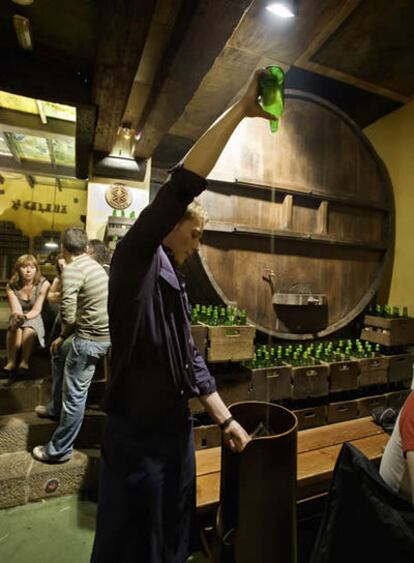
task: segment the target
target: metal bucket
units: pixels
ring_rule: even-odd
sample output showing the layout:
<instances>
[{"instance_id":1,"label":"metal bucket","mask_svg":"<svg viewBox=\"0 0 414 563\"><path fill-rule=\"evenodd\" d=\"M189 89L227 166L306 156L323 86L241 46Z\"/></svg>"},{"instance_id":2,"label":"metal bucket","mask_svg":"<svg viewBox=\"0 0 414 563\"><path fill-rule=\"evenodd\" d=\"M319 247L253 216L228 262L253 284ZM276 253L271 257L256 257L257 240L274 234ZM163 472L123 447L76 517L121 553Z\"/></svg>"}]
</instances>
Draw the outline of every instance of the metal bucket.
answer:
<instances>
[{"instance_id":1,"label":"metal bucket","mask_svg":"<svg viewBox=\"0 0 414 563\"><path fill-rule=\"evenodd\" d=\"M220 505L217 518L217 534L218 540L215 547L215 560L221 563L295 563L297 559L296 538L296 478L297 456L297 418L291 411L278 405L253 401L234 404L229 408L232 414L252 436L262 424L268 430L267 435L255 436L241 454L235 454L223 447L222 456Z\"/></svg>"}]
</instances>

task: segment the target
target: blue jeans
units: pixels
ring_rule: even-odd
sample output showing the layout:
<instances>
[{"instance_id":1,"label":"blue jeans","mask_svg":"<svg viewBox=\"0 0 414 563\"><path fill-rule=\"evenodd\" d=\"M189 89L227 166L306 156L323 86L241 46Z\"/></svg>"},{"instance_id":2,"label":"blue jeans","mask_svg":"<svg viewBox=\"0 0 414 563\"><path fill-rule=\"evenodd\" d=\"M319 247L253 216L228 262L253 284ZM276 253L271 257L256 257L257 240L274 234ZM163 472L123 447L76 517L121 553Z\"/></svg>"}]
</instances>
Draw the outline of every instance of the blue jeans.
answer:
<instances>
[{"instance_id":1,"label":"blue jeans","mask_svg":"<svg viewBox=\"0 0 414 563\"><path fill-rule=\"evenodd\" d=\"M73 445L81 427L83 420L88 390L99 359L105 355L111 342L99 342L83 339L75 336L65 340L56 356L52 359L52 372L53 376L52 389L52 400L48 407L48 412L53 415L60 416L60 422L46 448L46 452L50 457L58 459L70 457L73 449Z\"/></svg>"}]
</instances>

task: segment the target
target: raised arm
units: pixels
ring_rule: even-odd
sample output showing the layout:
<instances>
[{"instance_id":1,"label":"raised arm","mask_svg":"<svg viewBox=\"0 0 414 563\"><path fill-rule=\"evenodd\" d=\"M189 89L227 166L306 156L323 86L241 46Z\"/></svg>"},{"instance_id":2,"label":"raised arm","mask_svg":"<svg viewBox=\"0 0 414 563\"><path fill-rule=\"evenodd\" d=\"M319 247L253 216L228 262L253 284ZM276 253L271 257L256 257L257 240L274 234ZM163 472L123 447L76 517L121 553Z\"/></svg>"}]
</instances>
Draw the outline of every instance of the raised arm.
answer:
<instances>
[{"instance_id":1,"label":"raised arm","mask_svg":"<svg viewBox=\"0 0 414 563\"><path fill-rule=\"evenodd\" d=\"M242 97L221 116L216 121L196 143L190 150L185 157L183 163L185 168L197 174L202 177L207 177L214 166L227 142L237 126L244 117L259 117L271 120L273 116L264 111L258 103L259 89L259 76L268 71L260 69L255 72Z\"/></svg>"},{"instance_id":2,"label":"raised arm","mask_svg":"<svg viewBox=\"0 0 414 563\"><path fill-rule=\"evenodd\" d=\"M271 115L263 111L257 101L258 95L258 77L266 70L257 70L252 78L245 92L240 99L219 118L195 144L182 161L182 168L173 172L171 179L163 186L152 203L143 211L133 226L117 247L114 264L121 260L127 268L133 256L150 255L180 220L191 201L205 189L206 184L205 179L215 164L228 140L236 127L244 117L261 117L267 119L274 119Z\"/></svg>"},{"instance_id":3,"label":"raised arm","mask_svg":"<svg viewBox=\"0 0 414 563\"><path fill-rule=\"evenodd\" d=\"M62 295L61 290L61 280L60 278L56 276L53 280L47 295L47 299L50 303L57 304L55 303L60 303Z\"/></svg>"}]
</instances>

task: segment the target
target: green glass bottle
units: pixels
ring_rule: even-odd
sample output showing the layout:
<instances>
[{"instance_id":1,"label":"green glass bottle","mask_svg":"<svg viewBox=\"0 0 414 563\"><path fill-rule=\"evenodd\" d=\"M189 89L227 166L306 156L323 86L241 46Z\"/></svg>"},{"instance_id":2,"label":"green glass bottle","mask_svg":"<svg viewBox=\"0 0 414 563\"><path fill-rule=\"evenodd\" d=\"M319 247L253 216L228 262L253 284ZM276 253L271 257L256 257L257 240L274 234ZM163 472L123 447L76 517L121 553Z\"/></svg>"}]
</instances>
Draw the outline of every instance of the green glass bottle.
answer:
<instances>
[{"instance_id":1,"label":"green glass bottle","mask_svg":"<svg viewBox=\"0 0 414 563\"><path fill-rule=\"evenodd\" d=\"M272 133L277 132L279 119L283 113L284 107L284 71L278 66L268 66L266 68L267 74L262 74L259 78L259 93L261 100L261 105L265 111L271 114L275 117L275 120L270 121L270 128Z\"/></svg>"},{"instance_id":2,"label":"green glass bottle","mask_svg":"<svg viewBox=\"0 0 414 563\"><path fill-rule=\"evenodd\" d=\"M117 217L117 211L118 210L114 209L112 211L112 217Z\"/></svg>"},{"instance_id":3,"label":"green glass bottle","mask_svg":"<svg viewBox=\"0 0 414 563\"><path fill-rule=\"evenodd\" d=\"M124 218L125 218L125 211L123 208L121 211L121 217Z\"/></svg>"},{"instance_id":4,"label":"green glass bottle","mask_svg":"<svg viewBox=\"0 0 414 563\"><path fill-rule=\"evenodd\" d=\"M197 325L198 323L198 311L196 307L193 307L192 311L191 320L192 325Z\"/></svg>"},{"instance_id":5,"label":"green glass bottle","mask_svg":"<svg viewBox=\"0 0 414 563\"><path fill-rule=\"evenodd\" d=\"M129 215L130 220L131 219L135 219L136 217L135 212L136 211L132 210Z\"/></svg>"},{"instance_id":6,"label":"green glass bottle","mask_svg":"<svg viewBox=\"0 0 414 563\"><path fill-rule=\"evenodd\" d=\"M406 318L408 318L409 314L408 316L408 308L409 307L405 306L404 305L403 310L402 316Z\"/></svg>"},{"instance_id":7,"label":"green glass bottle","mask_svg":"<svg viewBox=\"0 0 414 563\"><path fill-rule=\"evenodd\" d=\"M240 316L239 317L240 321L240 325L246 325L247 323L247 311L244 309L243 308L240 312Z\"/></svg>"}]
</instances>

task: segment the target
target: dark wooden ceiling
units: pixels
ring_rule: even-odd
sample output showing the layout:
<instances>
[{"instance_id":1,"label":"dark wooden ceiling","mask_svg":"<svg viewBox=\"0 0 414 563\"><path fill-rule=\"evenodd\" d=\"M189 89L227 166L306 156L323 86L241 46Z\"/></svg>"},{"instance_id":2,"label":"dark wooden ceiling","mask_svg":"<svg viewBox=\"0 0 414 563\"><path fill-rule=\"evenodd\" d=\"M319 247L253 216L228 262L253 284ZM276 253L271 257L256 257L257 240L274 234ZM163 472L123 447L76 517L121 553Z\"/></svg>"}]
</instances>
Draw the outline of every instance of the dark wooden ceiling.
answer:
<instances>
[{"instance_id":1,"label":"dark wooden ceiling","mask_svg":"<svg viewBox=\"0 0 414 563\"><path fill-rule=\"evenodd\" d=\"M287 87L309 91L326 98L341 108L363 127L414 98L414 1L407 0L299 0L297 17L287 20L279 19L265 9L271 0L81 0L35 0L31 6L20 6L9 0L3 0L0 15L0 90L77 106L77 175L86 178L93 155L108 155L114 146L119 126L124 123L142 134L136 146L136 159L152 157L155 168L165 169L183 156L188 148L237 95L255 69L273 63L285 67ZM12 22L13 13L23 15L31 21L34 49L28 52L22 50L17 41Z\"/></svg>"}]
</instances>

